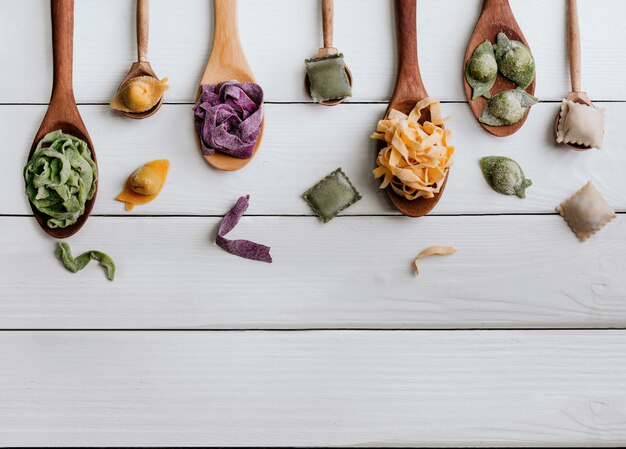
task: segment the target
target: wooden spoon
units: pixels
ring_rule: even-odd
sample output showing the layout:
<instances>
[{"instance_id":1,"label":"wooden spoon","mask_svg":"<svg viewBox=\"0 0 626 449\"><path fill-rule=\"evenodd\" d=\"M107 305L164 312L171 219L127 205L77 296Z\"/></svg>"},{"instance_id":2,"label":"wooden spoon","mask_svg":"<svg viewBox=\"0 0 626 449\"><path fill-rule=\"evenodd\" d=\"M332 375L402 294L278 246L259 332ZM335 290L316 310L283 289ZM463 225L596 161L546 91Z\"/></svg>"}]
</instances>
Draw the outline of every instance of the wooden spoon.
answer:
<instances>
[{"instance_id":1,"label":"wooden spoon","mask_svg":"<svg viewBox=\"0 0 626 449\"><path fill-rule=\"evenodd\" d=\"M488 100L482 96L472 101L472 89L465 77L465 68L475 49L486 40L495 43L498 32L504 32L509 39L520 41L531 50L513 14L508 0L484 0L482 12L468 44L462 67L465 92L471 109L476 118L479 119ZM495 136L502 137L508 136L519 130L527 119L529 109L522 119L513 125L499 126L492 126L479 122L484 129ZM504 90L515 89L518 85L498 73L495 84L491 90L493 95ZM536 83L536 76L526 90L529 94L534 95Z\"/></svg>"},{"instance_id":2,"label":"wooden spoon","mask_svg":"<svg viewBox=\"0 0 626 449\"><path fill-rule=\"evenodd\" d=\"M196 98L196 102L200 96L202 84L217 84L231 80L235 80L241 83L246 82L256 83L256 80L246 58L239 38L237 14L237 0L214 0L214 34L212 50L206 68L202 77ZM236 158L220 152L216 152L212 155L204 155L205 160L215 168L226 171L240 170L250 162L258 150L262 139L264 124L264 119L251 157L247 159ZM200 146L200 139L197 135L198 146Z\"/></svg>"},{"instance_id":3,"label":"wooden spoon","mask_svg":"<svg viewBox=\"0 0 626 449\"><path fill-rule=\"evenodd\" d=\"M315 58L323 58L329 56L338 54L338 49L333 47L334 17L334 0L322 0L323 35L324 47L319 49ZM345 98L322 101L319 104L326 106L334 106L339 104L344 101ZM350 86L352 86L352 74L347 65L343 64L349 81ZM310 82L307 74L305 78L305 87L308 95L311 96L310 87Z\"/></svg>"},{"instance_id":4,"label":"wooden spoon","mask_svg":"<svg viewBox=\"0 0 626 449\"><path fill-rule=\"evenodd\" d=\"M386 117L390 110L395 109L408 115L416 103L428 96L421 77L418 61L416 23L416 17L417 9L416 0L395 0L395 10L398 57L398 70L395 89L385 115ZM440 190L433 198L418 198L414 200L409 200L395 193L389 185L386 190L387 196L394 207L404 215L412 217L420 217L429 213L435 206L443 194L449 174L449 170ZM430 115L428 111L421 117L420 122L430 120ZM385 142L379 142L379 151L385 146Z\"/></svg>"},{"instance_id":5,"label":"wooden spoon","mask_svg":"<svg viewBox=\"0 0 626 449\"><path fill-rule=\"evenodd\" d=\"M133 63L129 71L119 86L118 91L131 79L143 76L148 76L156 79L160 79L156 75L147 59L148 51L149 21L149 0L137 0L136 24L137 32L137 39L138 61ZM161 108L163 97L162 95L157 104L147 111L137 113L120 111L124 116L134 119L143 119L153 115Z\"/></svg>"},{"instance_id":6,"label":"wooden spoon","mask_svg":"<svg viewBox=\"0 0 626 449\"><path fill-rule=\"evenodd\" d=\"M572 92L569 92L566 99L576 103L584 104L589 106L593 106L586 92L581 92L581 61L580 34L578 18L577 0L568 0L568 14L567 19L568 41L568 53L570 65L570 73ZM575 151L585 151L591 149L591 147L575 144L563 143L561 144ZM554 133L555 139L557 135L560 116L560 109L554 121Z\"/></svg>"},{"instance_id":7,"label":"wooden spoon","mask_svg":"<svg viewBox=\"0 0 626 449\"><path fill-rule=\"evenodd\" d=\"M52 33L53 37L53 85L51 98L49 106L35 138L29 154L29 161L32 156L39 141L48 133L59 129L84 141L88 144L93 159L97 166L95 149L80 115L74 98L72 81L73 63L74 0L51 0ZM29 201L35 217L42 229L51 236L58 239L65 239L79 231L89 217L95 202L98 184L96 180L96 191L92 199L86 202L85 210L76 223L65 228L49 228L46 222L50 217L38 211Z\"/></svg>"}]
</instances>

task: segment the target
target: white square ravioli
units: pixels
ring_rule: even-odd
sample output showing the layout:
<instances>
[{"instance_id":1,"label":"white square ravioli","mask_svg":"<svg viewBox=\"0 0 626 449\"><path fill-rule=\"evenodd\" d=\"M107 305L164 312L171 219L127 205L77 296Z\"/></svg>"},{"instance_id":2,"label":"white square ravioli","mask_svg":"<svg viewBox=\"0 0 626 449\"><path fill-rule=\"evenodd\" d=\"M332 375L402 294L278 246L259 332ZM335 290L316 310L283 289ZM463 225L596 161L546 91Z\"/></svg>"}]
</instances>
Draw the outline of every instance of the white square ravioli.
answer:
<instances>
[{"instance_id":1,"label":"white square ravioli","mask_svg":"<svg viewBox=\"0 0 626 449\"><path fill-rule=\"evenodd\" d=\"M589 237L602 228L616 216L615 211L611 208L598 190L589 181L579 190L573 195L559 205L556 209L566 221L572 230L582 242Z\"/></svg>"},{"instance_id":2,"label":"white square ravioli","mask_svg":"<svg viewBox=\"0 0 626 449\"><path fill-rule=\"evenodd\" d=\"M601 148L604 136L605 118L605 109L577 103L564 99L562 103L561 110L557 132L557 142L562 143L575 144L593 148Z\"/></svg>"}]
</instances>

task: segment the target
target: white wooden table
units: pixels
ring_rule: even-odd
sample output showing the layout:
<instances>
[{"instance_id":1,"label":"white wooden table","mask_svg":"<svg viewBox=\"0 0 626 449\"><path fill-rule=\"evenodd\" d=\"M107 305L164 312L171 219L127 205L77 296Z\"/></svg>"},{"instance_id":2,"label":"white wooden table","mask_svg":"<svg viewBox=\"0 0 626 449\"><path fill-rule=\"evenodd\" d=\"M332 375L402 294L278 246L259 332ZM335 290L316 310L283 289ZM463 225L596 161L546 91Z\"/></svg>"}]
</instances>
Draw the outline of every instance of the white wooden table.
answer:
<instances>
[{"instance_id":1,"label":"white wooden table","mask_svg":"<svg viewBox=\"0 0 626 449\"><path fill-rule=\"evenodd\" d=\"M136 123L110 110L107 104L134 57L134 2L127 0L76 0L75 89L79 108L92 137L100 163L101 185L94 214L80 233L69 240L75 250L103 249L118 261L117 279L110 284L96 265L72 276L53 257L55 242L37 228L23 191L21 172L32 139L44 114L51 87L50 9L48 0L0 0L0 127L3 144L0 199L0 446L439 446L556 445L593 446L626 444L626 152L626 29L624 0L580 0L584 85L593 100L609 111L604 150L578 154L555 147L551 134L552 120L569 85L565 46L565 0L512 0L512 7L537 59L537 105L520 133L503 140L490 136L478 126L465 102L460 73L464 49L480 10L481 0L419 0L420 61L427 89L453 118L457 156L444 198L429 217L413 220L398 216L387 204L371 174L376 144L368 138L391 95L396 69L392 0L336 0L335 45L344 51L355 78L354 98L336 109L311 105L303 91L304 58L313 55L322 41L318 0L240 0L242 43L266 95L266 133L256 160L239 173L219 173L204 163L195 145L191 110L196 87L211 48L212 8L210 0L151 1L150 59L157 73L172 80L165 104L155 117ZM620 215L586 243L579 242L553 208L588 180L592 180ZM304 190L341 165L364 198L331 223L322 225L299 196ZM273 265L234 258L212 244L217 221L242 194L251 194L251 207L233 235L272 245ZM114 199L132 169L155 158L168 158L172 166L166 187L157 201L128 213ZM482 179L477 159L494 154L515 158L534 182L525 200L494 194ZM418 279L411 272L411 260L422 248L436 244L457 246L457 255L427 260Z\"/></svg>"}]
</instances>

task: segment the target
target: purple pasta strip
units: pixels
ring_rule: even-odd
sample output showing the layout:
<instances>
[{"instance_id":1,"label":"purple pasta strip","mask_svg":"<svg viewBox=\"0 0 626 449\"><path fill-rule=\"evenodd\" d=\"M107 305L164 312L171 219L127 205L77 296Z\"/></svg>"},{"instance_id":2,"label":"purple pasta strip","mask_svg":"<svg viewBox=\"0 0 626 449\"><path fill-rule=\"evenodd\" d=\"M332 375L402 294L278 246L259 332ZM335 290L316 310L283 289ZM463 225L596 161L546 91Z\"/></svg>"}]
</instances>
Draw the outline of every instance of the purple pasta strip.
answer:
<instances>
[{"instance_id":1,"label":"purple pasta strip","mask_svg":"<svg viewBox=\"0 0 626 449\"><path fill-rule=\"evenodd\" d=\"M226 251L234 255L253 260L272 263L272 259L270 253L270 247L257 243L246 240L230 240L223 237L227 234L235 227L247 209L249 204L249 195L240 197L235 205L223 218L219 225L216 240L217 245Z\"/></svg>"},{"instance_id":2,"label":"purple pasta strip","mask_svg":"<svg viewBox=\"0 0 626 449\"><path fill-rule=\"evenodd\" d=\"M194 108L195 128L197 133L200 138L202 150L205 155L211 155L218 151L237 158L246 159L251 157L254 147L259 136L263 117L263 91L259 85L252 83L239 83L235 81L229 81L216 85L202 85L200 97Z\"/></svg>"}]
</instances>

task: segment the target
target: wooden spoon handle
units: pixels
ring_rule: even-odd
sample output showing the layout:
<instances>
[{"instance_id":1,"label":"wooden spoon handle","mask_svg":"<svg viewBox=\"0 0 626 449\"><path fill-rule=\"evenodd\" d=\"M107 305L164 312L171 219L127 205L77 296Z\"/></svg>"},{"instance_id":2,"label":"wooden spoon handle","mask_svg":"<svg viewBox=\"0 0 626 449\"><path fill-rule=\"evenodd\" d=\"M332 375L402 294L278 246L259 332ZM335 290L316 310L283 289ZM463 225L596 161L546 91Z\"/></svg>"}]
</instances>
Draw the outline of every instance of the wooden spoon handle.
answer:
<instances>
[{"instance_id":1,"label":"wooden spoon handle","mask_svg":"<svg viewBox=\"0 0 626 449\"><path fill-rule=\"evenodd\" d=\"M568 14L567 19L568 41L568 53L570 65L570 72L572 92L581 92L581 61L580 34L578 18L577 0L568 0Z\"/></svg>"},{"instance_id":2,"label":"wooden spoon handle","mask_svg":"<svg viewBox=\"0 0 626 449\"><path fill-rule=\"evenodd\" d=\"M512 16L512 11L510 5L509 0L484 0L483 5L483 11L489 9L495 11L497 9L510 11ZM494 15L494 17L499 17L499 15Z\"/></svg>"},{"instance_id":3,"label":"wooden spoon handle","mask_svg":"<svg viewBox=\"0 0 626 449\"><path fill-rule=\"evenodd\" d=\"M137 32L137 39L138 61L141 62L148 62L148 47L149 25L149 0L137 0L136 24Z\"/></svg>"},{"instance_id":4,"label":"wooden spoon handle","mask_svg":"<svg viewBox=\"0 0 626 449\"><path fill-rule=\"evenodd\" d=\"M237 0L214 0L214 34L213 49L232 48L240 47L240 42L238 28L238 23L237 14L238 4Z\"/></svg>"},{"instance_id":5,"label":"wooden spoon handle","mask_svg":"<svg viewBox=\"0 0 626 449\"><path fill-rule=\"evenodd\" d=\"M416 21L417 19L417 7L416 0L395 0L396 38L397 36L398 60L398 73L396 83L396 89L393 96L394 100L403 100L409 98L417 98L421 99L427 96L425 88L422 81L418 62Z\"/></svg>"},{"instance_id":6,"label":"wooden spoon handle","mask_svg":"<svg viewBox=\"0 0 626 449\"><path fill-rule=\"evenodd\" d=\"M74 17L74 0L51 0L51 10L53 42L53 80L52 99L57 98L62 98L67 99L68 95L73 101L72 75L73 71L73 39Z\"/></svg>"},{"instance_id":7,"label":"wooden spoon handle","mask_svg":"<svg viewBox=\"0 0 626 449\"><path fill-rule=\"evenodd\" d=\"M322 10L323 28L323 32L324 48L333 48L334 18L334 0L322 0Z\"/></svg>"}]
</instances>

